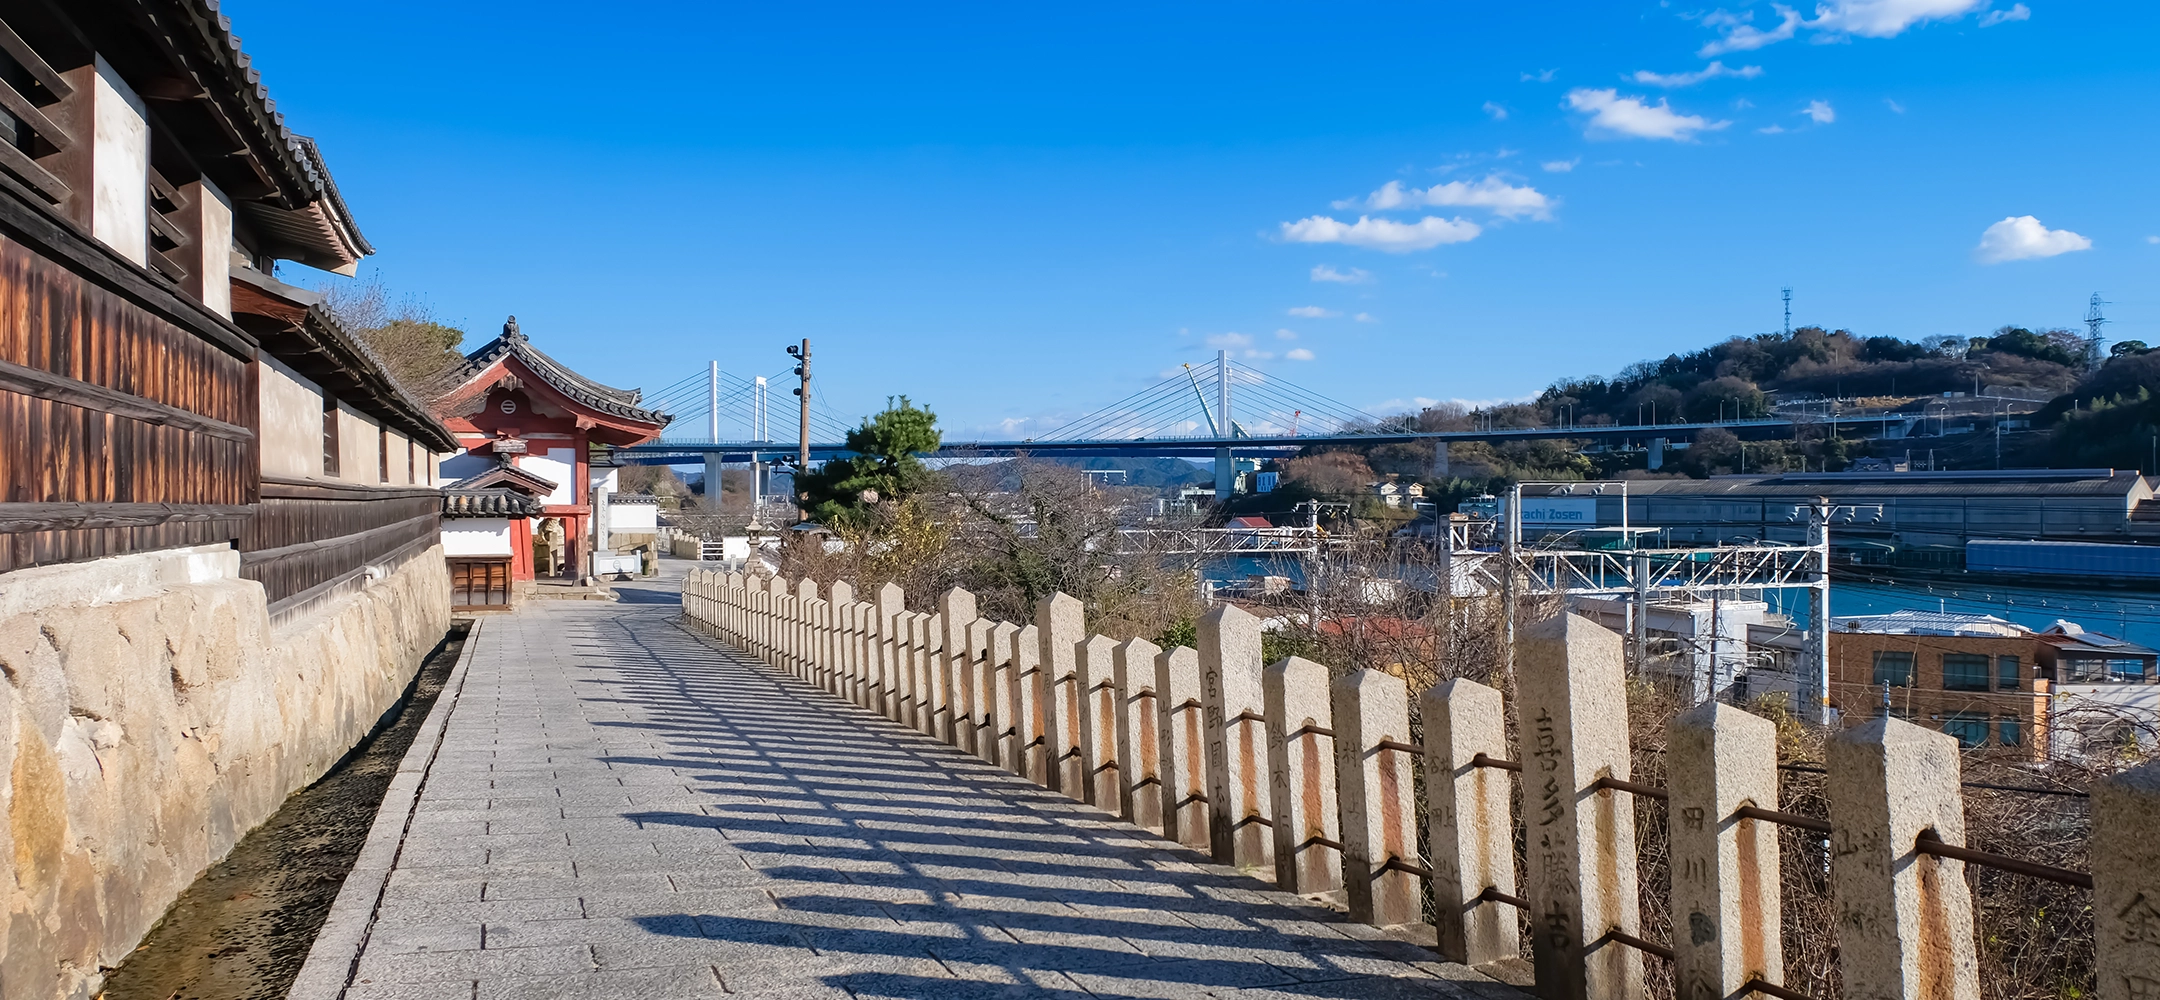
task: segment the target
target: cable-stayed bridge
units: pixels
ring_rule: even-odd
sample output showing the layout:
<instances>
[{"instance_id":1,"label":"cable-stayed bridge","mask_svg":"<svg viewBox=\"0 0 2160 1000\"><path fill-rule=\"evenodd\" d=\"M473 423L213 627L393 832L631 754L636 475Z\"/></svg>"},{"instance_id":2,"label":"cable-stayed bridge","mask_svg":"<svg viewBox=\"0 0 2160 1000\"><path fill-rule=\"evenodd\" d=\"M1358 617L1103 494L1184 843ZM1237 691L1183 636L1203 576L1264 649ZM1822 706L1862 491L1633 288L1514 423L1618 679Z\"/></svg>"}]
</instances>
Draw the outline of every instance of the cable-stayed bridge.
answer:
<instances>
[{"instance_id":1,"label":"cable-stayed bridge","mask_svg":"<svg viewBox=\"0 0 2160 1000\"><path fill-rule=\"evenodd\" d=\"M1574 425L1424 431L1412 419L1380 417L1220 354L1211 362L1185 366L1151 386L1034 437L1013 440L945 439L935 457L957 459L1010 457L1023 454L1104 457L1171 457L1214 460L1219 490L1227 490L1238 458L1280 457L1313 446L1424 443L1433 447L1435 471L1445 474L1449 442L1555 439L1633 440L1660 454L1666 441L1687 440L1712 426L1757 439L1791 435L1797 422L1788 418L1626 425ZM659 442L617 449L618 458L636 464L705 464L709 473L721 465L793 460L800 450L800 416L793 374L740 377L713 365L649 394L647 403L677 417ZM813 392L809 452L813 461L850 454L844 437L858 421L842 417Z\"/></svg>"}]
</instances>

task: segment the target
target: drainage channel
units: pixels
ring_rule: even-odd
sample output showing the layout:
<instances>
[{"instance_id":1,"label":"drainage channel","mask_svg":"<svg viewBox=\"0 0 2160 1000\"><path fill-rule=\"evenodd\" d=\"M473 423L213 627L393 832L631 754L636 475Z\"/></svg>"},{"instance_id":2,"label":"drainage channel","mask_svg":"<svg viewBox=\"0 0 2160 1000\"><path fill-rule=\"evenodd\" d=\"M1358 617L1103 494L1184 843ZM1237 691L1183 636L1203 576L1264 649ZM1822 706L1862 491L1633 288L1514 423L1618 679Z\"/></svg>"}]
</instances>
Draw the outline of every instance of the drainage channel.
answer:
<instances>
[{"instance_id":1,"label":"drainage channel","mask_svg":"<svg viewBox=\"0 0 2160 1000\"><path fill-rule=\"evenodd\" d=\"M180 896L140 945L109 974L100 1000L276 1000L285 997L365 840L385 792L457 660L471 623L459 620L425 662L398 710L322 779L291 796L269 820L252 831Z\"/></svg>"}]
</instances>

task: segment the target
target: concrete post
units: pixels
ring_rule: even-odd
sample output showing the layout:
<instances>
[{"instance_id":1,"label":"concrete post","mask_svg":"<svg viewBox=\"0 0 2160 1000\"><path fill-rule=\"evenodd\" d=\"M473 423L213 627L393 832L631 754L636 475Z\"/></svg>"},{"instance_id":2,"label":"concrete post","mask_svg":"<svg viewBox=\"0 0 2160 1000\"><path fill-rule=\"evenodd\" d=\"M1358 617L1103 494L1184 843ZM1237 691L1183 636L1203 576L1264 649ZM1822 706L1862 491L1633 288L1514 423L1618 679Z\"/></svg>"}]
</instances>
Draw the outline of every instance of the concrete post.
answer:
<instances>
[{"instance_id":1,"label":"concrete post","mask_svg":"<svg viewBox=\"0 0 2160 1000\"><path fill-rule=\"evenodd\" d=\"M1472 764L1480 753L1495 761L1509 759L1502 694L1491 688L1460 677L1429 689L1421 696L1432 889L1437 914L1438 950L1447 959L1473 966L1520 955L1516 913L1504 903L1479 900L1487 887L1508 895L1516 895L1510 777L1504 770Z\"/></svg>"},{"instance_id":2,"label":"concrete post","mask_svg":"<svg viewBox=\"0 0 2160 1000\"><path fill-rule=\"evenodd\" d=\"M1053 771L1049 764L1047 727L1049 715L1046 672L1041 668L1040 626L1029 624L1014 630L1010 636L1010 671L1012 678L1010 713L1015 751L1010 760L1011 770L1047 788Z\"/></svg>"},{"instance_id":3,"label":"concrete post","mask_svg":"<svg viewBox=\"0 0 2160 1000\"><path fill-rule=\"evenodd\" d=\"M830 673L829 691L846 700L853 700L853 675L852 671L854 591L852 584L844 580L837 580L828 588L830 637L828 669Z\"/></svg>"},{"instance_id":4,"label":"concrete post","mask_svg":"<svg viewBox=\"0 0 2160 1000\"><path fill-rule=\"evenodd\" d=\"M1116 758L1115 728L1118 709L1115 687L1115 642L1097 633L1075 647L1076 689L1083 693L1078 700L1081 773L1085 775L1081 799L1106 811L1121 814L1122 762Z\"/></svg>"},{"instance_id":5,"label":"concrete post","mask_svg":"<svg viewBox=\"0 0 2160 1000\"><path fill-rule=\"evenodd\" d=\"M1962 862L1917 853L1914 844L1928 830L1946 844L1964 846L1965 832L1957 740L1953 737L1887 716L1881 716L1832 737L1827 748L1827 787L1832 825L1832 880L1838 915L1840 964L1846 996L1903 1000L1979 996L1972 901Z\"/></svg>"},{"instance_id":6,"label":"concrete post","mask_svg":"<svg viewBox=\"0 0 2160 1000\"><path fill-rule=\"evenodd\" d=\"M820 665L817 661L815 636L817 619L815 603L819 600L820 589L814 579L806 575L798 582L795 600L797 615L794 627L794 657L798 674L806 681L817 685Z\"/></svg>"},{"instance_id":7,"label":"concrete post","mask_svg":"<svg viewBox=\"0 0 2160 1000\"><path fill-rule=\"evenodd\" d=\"M966 697L959 700L966 706L966 730L962 738L963 746L977 756L992 763L997 761L996 733L989 728L995 714L993 697L994 675L993 658L989 655L993 622L978 617L969 623L963 638L966 659L960 676L966 689Z\"/></svg>"},{"instance_id":8,"label":"concrete post","mask_svg":"<svg viewBox=\"0 0 2160 1000\"><path fill-rule=\"evenodd\" d=\"M918 669L921 614L914 612L904 612L897 617L895 624L895 698L899 706L901 724L913 729L920 729L919 680Z\"/></svg>"},{"instance_id":9,"label":"concrete post","mask_svg":"<svg viewBox=\"0 0 2160 1000\"><path fill-rule=\"evenodd\" d=\"M2150 762L2101 780L2092 789L2093 831L2090 850L2094 877L2094 900L2097 946L2096 966L2099 1000L2142 1000L2160 995L2160 842L2151 835L2160 825L2160 763Z\"/></svg>"},{"instance_id":10,"label":"concrete post","mask_svg":"<svg viewBox=\"0 0 2160 1000\"><path fill-rule=\"evenodd\" d=\"M877 659L878 669L875 711L896 723L900 718L897 702L898 618L904 611L904 591L898 585L888 582L878 589L875 596L875 620L879 638Z\"/></svg>"},{"instance_id":11,"label":"concrete post","mask_svg":"<svg viewBox=\"0 0 2160 1000\"><path fill-rule=\"evenodd\" d=\"M1667 446L1667 438L1658 437L1649 439L1646 465L1648 470L1653 471L1661 469L1663 465Z\"/></svg>"},{"instance_id":12,"label":"concrete post","mask_svg":"<svg viewBox=\"0 0 2160 1000\"><path fill-rule=\"evenodd\" d=\"M1272 843L1261 821L1270 819L1270 784L1265 749L1260 623L1254 616L1232 605L1223 605L1202 616L1197 626L1208 763L1207 776L1212 854L1217 862L1242 867L1266 867L1271 863Z\"/></svg>"},{"instance_id":13,"label":"concrete post","mask_svg":"<svg viewBox=\"0 0 2160 1000\"><path fill-rule=\"evenodd\" d=\"M943 614L919 615L917 633L919 644L916 656L918 712L918 729L925 734L949 743L944 734L950 723L950 706L939 703L946 696L942 675L949 671L943 659L945 654Z\"/></svg>"},{"instance_id":14,"label":"concrete post","mask_svg":"<svg viewBox=\"0 0 2160 1000\"><path fill-rule=\"evenodd\" d=\"M1076 646L1084 637L1084 610L1079 600L1058 592L1038 602L1037 621L1041 665L1044 672L1045 744L1049 767L1049 787L1080 799L1087 783L1079 762L1080 694L1076 672Z\"/></svg>"},{"instance_id":15,"label":"concrete post","mask_svg":"<svg viewBox=\"0 0 2160 1000\"><path fill-rule=\"evenodd\" d=\"M1409 744L1409 697L1405 681L1383 672L1366 668L1337 679L1332 686L1343 851L1342 872L1351 919L1379 926L1392 926L1422 921L1422 885L1415 875L1385 867L1392 858L1417 865L1415 782L1412 753L1382 743Z\"/></svg>"},{"instance_id":16,"label":"concrete post","mask_svg":"<svg viewBox=\"0 0 2160 1000\"><path fill-rule=\"evenodd\" d=\"M1581 616L1563 613L1526 630L1517 659L1515 716L1524 748L1522 782L1528 840L1527 899L1531 905L1533 958L1539 994L1548 998L1638 1000L1645 994L1642 954L1607 938L1609 930L1637 935L1640 926L1633 800L1628 793L1594 787L1602 777L1629 778L1630 766L1622 640L1617 635Z\"/></svg>"},{"instance_id":17,"label":"concrete post","mask_svg":"<svg viewBox=\"0 0 2160 1000\"><path fill-rule=\"evenodd\" d=\"M984 738L990 749L985 758L1007 770L1016 770L1018 744L1016 740L1015 715L1016 681L1013 666L1013 639L1019 628L1008 623L1000 621L992 623L986 637L985 661L988 665L988 679Z\"/></svg>"},{"instance_id":18,"label":"concrete post","mask_svg":"<svg viewBox=\"0 0 2160 1000\"><path fill-rule=\"evenodd\" d=\"M1435 440L1432 470L1434 479L1444 483L1451 475L1449 444L1445 439Z\"/></svg>"},{"instance_id":19,"label":"concrete post","mask_svg":"<svg viewBox=\"0 0 2160 1000\"><path fill-rule=\"evenodd\" d=\"M942 625L939 637L945 653L936 659L933 686L933 710L937 716L937 727L934 733L941 741L973 753L972 732L962 734L963 724L973 708L967 701L967 675L972 663L966 637L968 628L977 618L977 603L973 594L956 586L940 597L938 604Z\"/></svg>"},{"instance_id":20,"label":"concrete post","mask_svg":"<svg viewBox=\"0 0 2160 1000\"><path fill-rule=\"evenodd\" d=\"M1121 764L1121 819L1155 831L1162 828L1155 664L1160 648L1147 640L1134 638L1114 647L1114 687L1118 703L1115 726L1116 758Z\"/></svg>"},{"instance_id":21,"label":"concrete post","mask_svg":"<svg viewBox=\"0 0 2160 1000\"><path fill-rule=\"evenodd\" d=\"M1676 717L1668 727L1669 844L1676 1000L1721 1000L1737 994L1751 978L1782 986L1781 894L1778 830L1767 822L1733 816L1740 807L1778 808L1776 725L1725 703L1707 702Z\"/></svg>"},{"instance_id":22,"label":"concrete post","mask_svg":"<svg viewBox=\"0 0 2160 1000\"><path fill-rule=\"evenodd\" d=\"M1267 754L1271 784L1271 836L1277 887L1288 892L1307 894L1332 891L1342 886L1342 860L1336 848L1315 841L1342 842L1338 812L1334 737L1307 731L1307 727L1334 730L1327 667L1304 658L1289 657L1264 667L1262 676Z\"/></svg>"},{"instance_id":23,"label":"concrete post","mask_svg":"<svg viewBox=\"0 0 2160 1000\"><path fill-rule=\"evenodd\" d=\"M1160 795L1164 838L1193 848L1211 847L1207 793L1207 745L1200 661L1194 648L1177 647L1157 655L1155 662L1155 682L1161 775Z\"/></svg>"}]
</instances>

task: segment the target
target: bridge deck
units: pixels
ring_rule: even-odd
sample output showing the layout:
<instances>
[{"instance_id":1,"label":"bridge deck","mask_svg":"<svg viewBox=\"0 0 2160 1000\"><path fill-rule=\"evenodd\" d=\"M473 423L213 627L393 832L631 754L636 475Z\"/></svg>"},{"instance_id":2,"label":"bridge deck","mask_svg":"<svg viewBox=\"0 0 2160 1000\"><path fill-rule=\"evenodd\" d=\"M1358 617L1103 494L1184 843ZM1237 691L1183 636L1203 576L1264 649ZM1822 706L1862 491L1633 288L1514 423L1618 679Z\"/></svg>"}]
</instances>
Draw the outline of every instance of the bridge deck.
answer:
<instances>
[{"instance_id":1,"label":"bridge deck","mask_svg":"<svg viewBox=\"0 0 2160 1000\"><path fill-rule=\"evenodd\" d=\"M731 651L675 627L672 592L631 589L622 605L543 601L486 622L439 709L440 744L424 736L407 763L419 793L388 800L369 851L390 861L386 877L355 871L294 995L390 998L773 996L777 997L1520 997L1516 991L1383 935L843 703L776 678Z\"/></svg>"}]
</instances>

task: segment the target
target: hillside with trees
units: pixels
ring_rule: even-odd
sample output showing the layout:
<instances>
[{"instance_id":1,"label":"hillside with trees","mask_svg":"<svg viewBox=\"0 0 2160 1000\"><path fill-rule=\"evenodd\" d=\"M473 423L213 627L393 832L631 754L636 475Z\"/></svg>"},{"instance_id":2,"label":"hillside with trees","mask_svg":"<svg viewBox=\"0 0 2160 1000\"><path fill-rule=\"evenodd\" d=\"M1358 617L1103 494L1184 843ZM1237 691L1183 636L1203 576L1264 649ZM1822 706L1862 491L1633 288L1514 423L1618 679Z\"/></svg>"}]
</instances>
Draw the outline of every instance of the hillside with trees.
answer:
<instances>
[{"instance_id":1,"label":"hillside with trees","mask_svg":"<svg viewBox=\"0 0 2160 1000\"><path fill-rule=\"evenodd\" d=\"M1383 426L1426 431L1708 422L1814 412L1918 414L1948 393L1985 396L2005 393L2033 401L2054 398L2005 451L2021 465L2148 467L2154 465L2160 409L2150 390L2160 379L2160 354L2135 341L2121 343L2096 371L2087 340L2075 330L2004 327L1982 337L1937 336L1915 341L1813 327L1731 339L1697 350L1630 364L1614 375L1558 378L1532 400L1472 410L1449 403L1385 419ZM1581 440L1454 444L1450 450L1451 479L1433 481L1429 446L1389 445L1309 453L1273 466L1283 476L1280 494L1240 499L1238 512L1285 511L1306 498L1356 496L1365 484L1389 475L1420 483L1445 510L1468 495L1499 490L1515 480L1710 475L1812 469L1838 471L1868 453L1869 444L1848 434L1833 435L1825 419L1784 440L1746 441L1723 429L1706 430L1655 474L1645 470L1640 452L1588 450ZM1946 467L1980 459L1977 444L1968 455L1945 448Z\"/></svg>"}]
</instances>

